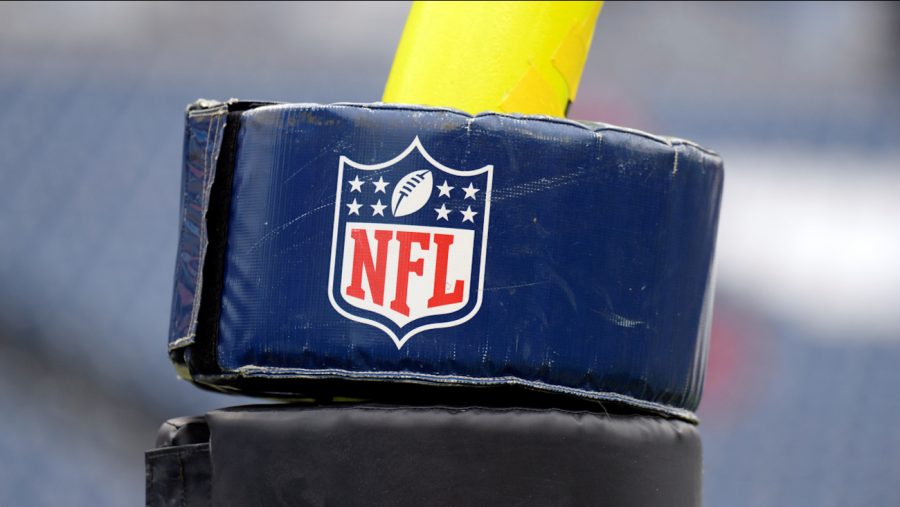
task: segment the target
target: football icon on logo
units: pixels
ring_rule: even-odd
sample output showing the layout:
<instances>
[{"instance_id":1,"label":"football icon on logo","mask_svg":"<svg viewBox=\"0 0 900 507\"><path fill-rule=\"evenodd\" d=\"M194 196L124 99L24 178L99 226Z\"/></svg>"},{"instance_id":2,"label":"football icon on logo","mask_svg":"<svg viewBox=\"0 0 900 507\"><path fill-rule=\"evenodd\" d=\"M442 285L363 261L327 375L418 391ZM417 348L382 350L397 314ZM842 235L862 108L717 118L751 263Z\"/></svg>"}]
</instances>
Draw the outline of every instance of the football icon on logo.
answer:
<instances>
[{"instance_id":1,"label":"football icon on logo","mask_svg":"<svg viewBox=\"0 0 900 507\"><path fill-rule=\"evenodd\" d=\"M419 210L427 203L431 196L433 183L433 179L431 171L427 170L418 170L405 175L397 184L392 194L391 209L393 216L400 217L412 214Z\"/></svg>"}]
</instances>

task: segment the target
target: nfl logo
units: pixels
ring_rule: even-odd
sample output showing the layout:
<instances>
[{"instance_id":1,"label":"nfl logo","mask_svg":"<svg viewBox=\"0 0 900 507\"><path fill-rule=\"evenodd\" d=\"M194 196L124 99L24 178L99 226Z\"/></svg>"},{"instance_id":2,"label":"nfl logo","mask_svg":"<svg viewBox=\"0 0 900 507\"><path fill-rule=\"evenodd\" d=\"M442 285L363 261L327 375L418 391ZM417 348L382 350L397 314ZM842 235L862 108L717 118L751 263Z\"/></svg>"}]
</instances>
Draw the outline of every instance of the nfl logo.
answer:
<instances>
[{"instance_id":1,"label":"nfl logo","mask_svg":"<svg viewBox=\"0 0 900 507\"><path fill-rule=\"evenodd\" d=\"M478 311L482 299L493 165L466 171L446 167L428 155L417 136L408 148L391 160L373 165L361 164L341 155L339 164L328 296L335 310L348 319L371 325L385 332L399 349L413 336L425 330L455 326L466 322Z\"/></svg>"}]
</instances>

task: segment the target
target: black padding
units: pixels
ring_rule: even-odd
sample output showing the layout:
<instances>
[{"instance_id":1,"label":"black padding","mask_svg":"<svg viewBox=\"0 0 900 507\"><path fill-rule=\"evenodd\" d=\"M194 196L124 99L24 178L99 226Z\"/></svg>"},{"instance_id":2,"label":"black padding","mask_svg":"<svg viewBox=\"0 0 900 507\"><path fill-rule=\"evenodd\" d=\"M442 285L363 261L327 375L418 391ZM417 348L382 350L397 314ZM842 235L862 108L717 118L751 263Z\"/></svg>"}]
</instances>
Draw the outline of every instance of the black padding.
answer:
<instances>
[{"instance_id":1,"label":"black padding","mask_svg":"<svg viewBox=\"0 0 900 507\"><path fill-rule=\"evenodd\" d=\"M352 406L305 407L281 405L231 408L212 412L205 417L210 429L211 505L565 505L644 506L695 506L700 504L701 478L701 443L696 427L682 421L651 416L634 416L532 409ZM161 501L150 505L173 505Z\"/></svg>"},{"instance_id":2,"label":"black padding","mask_svg":"<svg viewBox=\"0 0 900 507\"><path fill-rule=\"evenodd\" d=\"M177 446L201 443L207 443L209 440L209 429L204 417L192 416L171 419L162 424L157 434L156 445L157 448L164 447Z\"/></svg>"},{"instance_id":3,"label":"black padding","mask_svg":"<svg viewBox=\"0 0 900 507\"><path fill-rule=\"evenodd\" d=\"M146 479L146 506L151 507L187 507L211 505L209 501L211 497L211 463L209 457L209 443L203 443L159 448L145 453Z\"/></svg>"}]
</instances>

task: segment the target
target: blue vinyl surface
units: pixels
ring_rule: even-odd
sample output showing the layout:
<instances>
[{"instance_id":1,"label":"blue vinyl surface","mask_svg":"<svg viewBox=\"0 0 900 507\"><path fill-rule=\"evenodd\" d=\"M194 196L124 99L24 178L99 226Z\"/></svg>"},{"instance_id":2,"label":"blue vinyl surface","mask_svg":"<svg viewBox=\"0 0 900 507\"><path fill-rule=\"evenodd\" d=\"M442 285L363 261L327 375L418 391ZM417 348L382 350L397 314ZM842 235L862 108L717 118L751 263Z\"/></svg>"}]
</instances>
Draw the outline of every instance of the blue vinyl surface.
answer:
<instances>
[{"instance_id":1,"label":"blue vinyl surface","mask_svg":"<svg viewBox=\"0 0 900 507\"><path fill-rule=\"evenodd\" d=\"M194 311L200 307L195 300L200 279L201 258L206 250L205 212L208 206L210 187L215 174L215 167L225 125L226 107L194 110L189 113L185 130L185 157L181 184L182 200L180 220L179 249L176 261L175 283L172 306L170 336L187 337L189 342L196 335L197 315Z\"/></svg>"},{"instance_id":2,"label":"blue vinyl surface","mask_svg":"<svg viewBox=\"0 0 900 507\"><path fill-rule=\"evenodd\" d=\"M221 304L215 358L222 372L254 377L325 378L381 379L456 384L512 384L599 400L613 400L689 418L699 402L706 359L711 298L711 272L723 175L721 159L689 142L603 125L548 118L484 114L474 117L450 110L402 106L285 104L260 107L242 113L237 144L220 303L193 298L197 268L178 270L170 349L190 346L195 339L189 330L198 304ZM378 258L374 236L369 236L372 258L368 270L343 261L348 228L361 221L396 231L413 228L455 231L458 250L465 242L460 226L475 231L470 269L457 268L465 302L411 321L397 315L384 299L383 306L362 308L347 293L343 270L360 269L370 289ZM434 187L421 209L411 214L394 213L388 201L401 176L428 169ZM199 183L183 191L183 227L178 263L194 254L202 265L202 241L192 232L202 225L192 207L203 200ZM220 139L189 134L210 129L189 119L185 158L186 177L203 180L196 170L213 171L207 145ZM423 237L407 260L424 259L426 276L407 266L412 283L425 283L436 247ZM462 194L468 177L444 172L440 166L463 172L491 167L471 181L482 193ZM452 223L436 208L443 203L450 206ZM412 294L410 306L418 300L423 312L435 311ZM389 181L382 196L374 182ZM442 196L439 183L455 188ZM388 207L375 217L379 203ZM452 278L443 292L453 292Z\"/></svg>"}]
</instances>

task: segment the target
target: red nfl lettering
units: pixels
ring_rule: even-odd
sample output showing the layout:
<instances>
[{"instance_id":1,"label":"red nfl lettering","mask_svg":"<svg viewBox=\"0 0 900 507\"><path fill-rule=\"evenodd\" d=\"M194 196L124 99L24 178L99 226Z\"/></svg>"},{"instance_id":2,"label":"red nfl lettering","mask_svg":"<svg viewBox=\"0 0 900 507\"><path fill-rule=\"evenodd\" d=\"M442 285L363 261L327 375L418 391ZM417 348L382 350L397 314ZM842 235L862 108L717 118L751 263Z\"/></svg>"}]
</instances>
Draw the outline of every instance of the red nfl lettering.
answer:
<instances>
[{"instance_id":1,"label":"red nfl lettering","mask_svg":"<svg viewBox=\"0 0 900 507\"><path fill-rule=\"evenodd\" d=\"M402 231L397 233L397 238L400 243L400 253L397 273L396 288L396 294L394 299L391 304L392 309L406 316L410 314L407 298L409 279L409 274L414 273L420 276L423 274L424 262L421 258L414 261L410 259L412 243L414 242L420 245L422 250L428 250L429 244L429 235L424 233Z\"/></svg>"},{"instance_id":2,"label":"red nfl lettering","mask_svg":"<svg viewBox=\"0 0 900 507\"><path fill-rule=\"evenodd\" d=\"M397 264L397 272L394 297L390 304L390 309L409 317L408 294L409 278L412 274L423 276L425 262L423 258L412 259L412 245L416 244L423 251L429 250L432 240L437 247L434 270L433 295L428 299L427 306L431 308L459 303L463 300L465 285L464 280L455 280L453 291L446 293L448 265L450 248L454 241L453 236L448 234L432 234L421 232L398 231L395 238L399 246L399 256L396 260ZM388 247L395 234L391 230L374 230L377 251L374 258L366 230L362 229L351 229L350 236L354 242L351 281L344 292L349 296L363 300L367 299L363 284L364 277L370 290L372 302L383 306L388 258Z\"/></svg>"},{"instance_id":3,"label":"red nfl lettering","mask_svg":"<svg viewBox=\"0 0 900 507\"><path fill-rule=\"evenodd\" d=\"M372 255L365 230L356 229L351 232L351 236L355 242L351 285L347 287L346 294L361 299L365 299L365 292L362 287L363 272L366 272L369 286L372 293L372 299L376 304L381 305L383 301L386 268L387 264L387 253L388 243L393 235L393 231L383 230L375 231L375 237L378 246L377 263L373 262Z\"/></svg>"},{"instance_id":4,"label":"red nfl lettering","mask_svg":"<svg viewBox=\"0 0 900 507\"><path fill-rule=\"evenodd\" d=\"M434 282L434 291L432 296L428 301L428 307L432 308L461 302L463 298L463 294L465 283L461 280L456 280L453 291L449 295L446 291L449 249L454 240L452 235L442 234L434 234L434 241L437 246L438 251Z\"/></svg>"}]
</instances>

